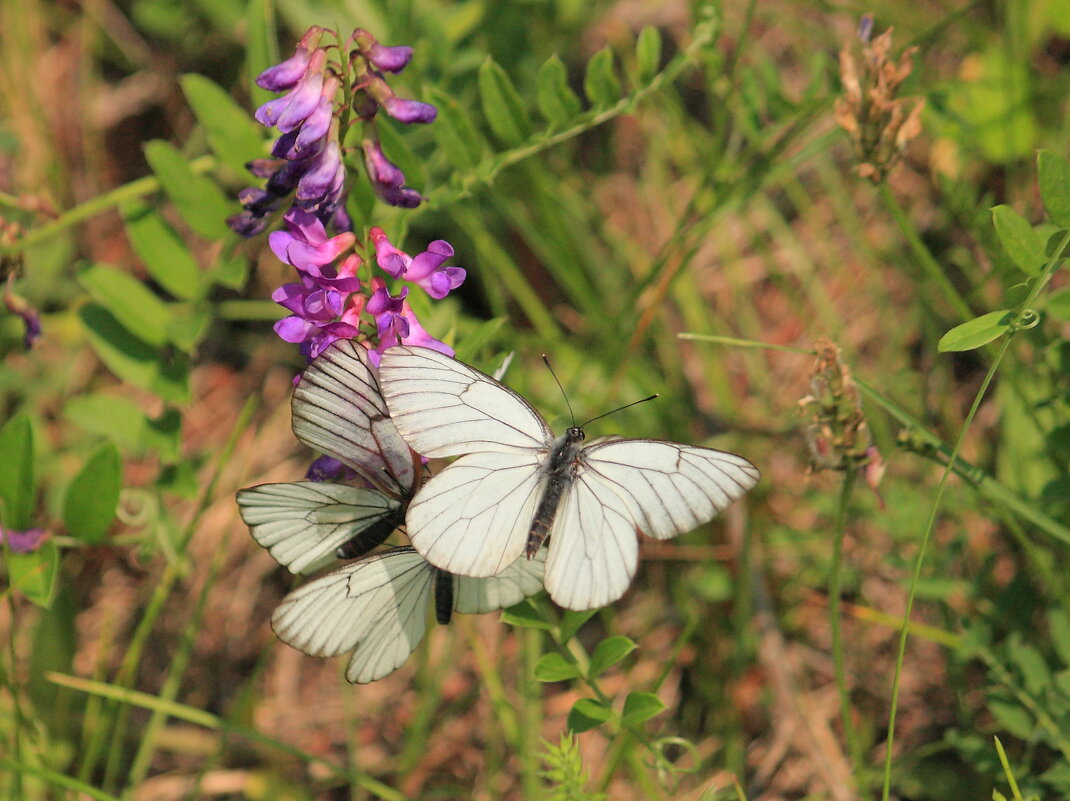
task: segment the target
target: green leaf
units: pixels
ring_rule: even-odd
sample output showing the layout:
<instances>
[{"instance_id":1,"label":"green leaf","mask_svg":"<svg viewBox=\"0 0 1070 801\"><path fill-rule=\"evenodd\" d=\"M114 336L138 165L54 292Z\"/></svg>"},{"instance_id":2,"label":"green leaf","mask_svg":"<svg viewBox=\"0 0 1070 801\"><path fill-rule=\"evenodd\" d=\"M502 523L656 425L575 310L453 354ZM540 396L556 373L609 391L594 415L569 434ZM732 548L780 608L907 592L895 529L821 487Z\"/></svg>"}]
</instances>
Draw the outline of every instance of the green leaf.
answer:
<instances>
[{"instance_id":1,"label":"green leaf","mask_svg":"<svg viewBox=\"0 0 1070 801\"><path fill-rule=\"evenodd\" d=\"M1042 655L1035 647L1016 637L1017 641L1012 643L1008 648L1009 659L1015 665L1022 676L1026 689L1030 695L1037 697L1051 685L1052 679L1051 673Z\"/></svg>"},{"instance_id":2,"label":"green leaf","mask_svg":"<svg viewBox=\"0 0 1070 801\"><path fill-rule=\"evenodd\" d=\"M1045 302L1045 307L1049 314L1063 322L1070 321L1070 288L1066 288L1050 295Z\"/></svg>"},{"instance_id":3,"label":"green leaf","mask_svg":"<svg viewBox=\"0 0 1070 801\"><path fill-rule=\"evenodd\" d=\"M546 618L544 614L529 601L525 600L505 610L502 615L501 620L510 625L523 628L532 628L550 631L555 628L555 624Z\"/></svg>"},{"instance_id":4,"label":"green leaf","mask_svg":"<svg viewBox=\"0 0 1070 801\"><path fill-rule=\"evenodd\" d=\"M1070 165L1064 157L1050 150L1042 150L1038 155L1038 178L1042 199L1050 219L1057 225L1064 228L1070 227Z\"/></svg>"},{"instance_id":5,"label":"green leaf","mask_svg":"<svg viewBox=\"0 0 1070 801\"><path fill-rule=\"evenodd\" d=\"M1028 739L1033 735L1034 725L1032 715L1021 706L1015 702L1002 696L998 697L992 696L987 699L987 707L998 723L1011 734L1022 739Z\"/></svg>"},{"instance_id":6,"label":"green leaf","mask_svg":"<svg viewBox=\"0 0 1070 801\"><path fill-rule=\"evenodd\" d=\"M226 91L205 76L192 73L183 75L180 82L185 96L200 124L205 130L209 146L220 162L232 168L245 179L252 179L251 175L244 166L248 161L265 156L263 129L257 124L248 111L238 105Z\"/></svg>"},{"instance_id":7,"label":"green leaf","mask_svg":"<svg viewBox=\"0 0 1070 801\"><path fill-rule=\"evenodd\" d=\"M104 307L94 303L87 303L78 310L79 317L86 329L91 346L108 368L123 380L152 392L165 400L180 403L188 403L189 393L188 359L180 356L169 358L133 335Z\"/></svg>"},{"instance_id":8,"label":"green leaf","mask_svg":"<svg viewBox=\"0 0 1070 801\"><path fill-rule=\"evenodd\" d=\"M10 585L21 593L29 600L40 607L48 608L54 596L59 562L59 553L55 544L50 540L46 540L36 551L29 553L18 553L6 552L6 567Z\"/></svg>"},{"instance_id":9,"label":"green leaf","mask_svg":"<svg viewBox=\"0 0 1070 801\"><path fill-rule=\"evenodd\" d=\"M204 285L197 262L176 232L155 209L140 203L130 202L121 207L127 237L135 251L144 263L150 275L172 296L184 299L199 299L204 293Z\"/></svg>"},{"instance_id":10,"label":"green leaf","mask_svg":"<svg viewBox=\"0 0 1070 801\"><path fill-rule=\"evenodd\" d=\"M1063 609L1058 608L1048 611L1048 624L1049 634L1056 653L1064 665L1070 667L1070 615Z\"/></svg>"},{"instance_id":11,"label":"green leaf","mask_svg":"<svg viewBox=\"0 0 1070 801\"><path fill-rule=\"evenodd\" d=\"M667 707L655 694L643 692L631 692L626 698L622 713L621 721L624 726L629 727L636 726L654 717Z\"/></svg>"},{"instance_id":12,"label":"green leaf","mask_svg":"<svg viewBox=\"0 0 1070 801\"><path fill-rule=\"evenodd\" d=\"M537 681L548 682L566 681L579 676L578 666L564 658L560 653L548 653L541 657L535 667L534 674Z\"/></svg>"},{"instance_id":13,"label":"green leaf","mask_svg":"<svg viewBox=\"0 0 1070 801\"><path fill-rule=\"evenodd\" d=\"M245 23L246 35L246 73L253 106L258 106L277 95L256 85L255 81L261 72L280 61L278 50L278 39L276 31L275 0L247 0Z\"/></svg>"},{"instance_id":14,"label":"green leaf","mask_svg":"<svg viewBox=\"0 0 1070 801\"><path fill-rule=\"evenodd\" d=\"M226 223L226 218L237 210L236 204L231 203L213 181L196 173L183 155L169 142L154 139L145 145L145 155L156 177L186 223L200 236L210 239L228 239L232 234Z\"/></svg>"},{"instance_id":15,"label":"green leaf","mask_svg":"<svg viewBox=\"0 0 1070 801\"><path fill-rule=\"evenodd\" d=\"M982 346L992 341L1009 330L1012 317L1012 311L1004 309L986 314L955 327L949 331L938 341L938 352L961 351L971 350Z\"/></svg>"},{"instance_id":16,"label":"green leaf","mask_svg":"<svg viewBox=\"0 0 1070 801\"><path fill-rule=\"evenodd\" d=\"M593 699L585 698L577 701L570 710L567 722L568 727L572 732L579 733L595 728L610 719L612 713L610 709L600 702Z\"/></svg>"},{"instance_id":17,"label":"green leaf","mask_svg":"<svg viewBox=\"0 0 1070 801\"><path fill-rule=\"evenodd\" d=\"M659 30L652 26L645 26L639 34L636 47L636 55L638 78L640 82L648 82L657 74L660 64L662 49L662 40Z\"/></svg>"},{"instance_id":18,"label":"green leaf","mask_svg":"<svg viewBox=\"0 0 1070 801\"><path fill-rule=\"evenodd\" d=\"M614 60L612 50L607 46L596 53L588 63L584 83L584 90L588 99L595 108L606 108L616 103L621 98L621 85L614 72Z\"/></svg>"},{"instance_id":19,"label":"green leaf","mask_svg":"<svg viewBox=\"0 0 1070 801\"><path fill-rule=\"evenodd\" d=\"M582 108L581 101L568 84L567 68L555 53L541 65L536 81L537 95L537 103L541 114L548 122L557 127L565 127L579 114Z\"/></svg>"},{"instance_id":20,"label":"green leaf","mask_svg":"<svg viewBox=\"0 0 1070 801\"><path fill-rule=\"evenodd\" d=\"M34 509L36 505L35 486L34 440L32 427L28 417L21 414L10 419L0 431L0 505L0 526L14 530L24 530L31 527Z\"/></svg>"},{"instance_id":21,"label":"green leaf","mask_svg":"<svg viewBox=\"0 0 1070 801\"><path fill-rule=\"evenodd\" d=\"M1047 261L1044 242L1030 223L1011 208L1005 205L998 205L992 209L993 222L1004 249L1017 266L1027 274L1036 275L1041 271Z\"/></svg>"},{"instance_id":22,"label":"green leaf","mask_svg":"<svg viewBox=\"0 0 1070 801\"><path fill-rule=\"evenodd\" d=\"M592 656L590 666L590 674L593 679L615 664L637 648L637 644L628 637L617 635L602 641L597 645Z\"/></svg>"},{"instance_id":23,"label":"green leaf","mask_svg":"<svg viewBox=\"0 0 1070 801\"><path fill-rule=\"evenodd\" d=\"M517 146L526 140L531 134L531 124L524 106L518 93L504 69L488 57L478 69L478 82L483 113L495 137L507 146Z\"/></svg>"},{"instance_id":24,"label":"green leaf","mask_svg":"<svg viewBox=\"0 0 1070 801\"><path fill-rule=\"evenodd\" d=\"M77 395L68 400L63 410L64 418L87 431L105 436L110 436L124 448L132 451L142 448L147 420L145 415L137 404L125 397L101 394Z\"/></svg>"},{"instance_id":25,"label":"green leaf","mask_svg":"<svg viewBox=\"0 0 1070 801\"><path fill-rule=\"evenodd\" d=\"M479 164L482 159L484 144L465 109L451 96L441 90L433 88L428 90L429 100L438 108L438 114L432 128L437 144L455 167L461 170L468 170Z\"/></svg>"},{"instance_id":26,"label":"green leaf","mask_svg":"<svg viewBox=\"0 0 1070 801\"><path fill-rule=\"evenodd\" d=\"M178 410L170 408L164 410L159 416L148 420L144 439L145 447L156 452L164 462L175 462L180 458L181 438L181 415Z\"/></svg>"},{"instance_id":27,"label":"green leaf","mask_svg":"<svg viewBox=\"0 0 1070 801\"><path fill-rule=\"evenodd\" d=\"M201 485L194 467L187 460L174 464L165 466L161 472L156 484L161 490L172 493L180 497L192 500L198 496L201 490Z\"/></svg>"},{"instance_id":28,"label":"green leaf","mask_svg":"<svg viewBox=\"0 0 1070 801\"><path fill-rule=\"evenodd\" d=\"M94 299L110 312L119 322L139 339L150 345L160 347L170 340L167 329L172 315L167 305L140 281L127 273L105 265L93 265L80 272L77 279Z\"/></svg>"},{"instance_id":29,"label":"green leaf","mask_svg":"<svg viewBox=\"0 0 1070 801\"><path fill-rule=\"evenodd\" d=\"M119 452L113 443L108 443L95 452L68 486L63 505L63 520L71 536L86 543L97 543L102 541L115 515L122 483L122 467Z\"/></svg>"},{"instance_id":30,"label":"green leaf","mask_svg":"<svg viewBox=\"0 0 1070 801\"><path fill-rule=\"evenodd\" d=\"M168 323L167 331L169 339L179 348L187 353L191 353L205 336L212 321L211 315L206 308L187 308L172 316Z\"/></svg>"},{"instance_id":31,"label":"green leaf","mask_svg":"<svg viewBox=\"0 0 1070 801\"><path fill-rule=\"evenodd\" d=\"M244 253L239 251L229 256L221 255L212 269L207 273L207 277L211 282L230 289L243 289L247 280L249 269L248 261Z\"/></svg>"},{"instance_id":32,"label":"green leaf","mask_svg":"<svg viewBox=\"0 0 1070 801\"><path fill-rule=\"evenodd\" d=\"M595 608L594 610L578 611L566 610L562 616L560 623L560 642L565 643L572 638L585 623L599 611Z\"/></svg>"}]
</instances>

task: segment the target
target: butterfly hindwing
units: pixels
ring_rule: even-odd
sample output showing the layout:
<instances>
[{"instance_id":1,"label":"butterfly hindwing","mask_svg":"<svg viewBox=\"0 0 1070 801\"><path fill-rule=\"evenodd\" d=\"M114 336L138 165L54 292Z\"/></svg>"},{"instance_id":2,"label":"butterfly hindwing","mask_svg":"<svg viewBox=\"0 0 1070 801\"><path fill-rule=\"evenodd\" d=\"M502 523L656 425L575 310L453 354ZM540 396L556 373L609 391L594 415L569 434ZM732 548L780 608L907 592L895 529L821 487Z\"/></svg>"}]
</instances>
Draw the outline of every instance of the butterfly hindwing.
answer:
<instances>
[{"instance_id":1,"label":"butterfly hindwing","mask_svg":"<svg viewBox=\"0 0 1070 801\"><path fill-rule=\"evenodd\" d=\"M334 560L335 549L400 512L400 502L377 491L340 484L309 482L262 484L242 490L236 495L240 513L257 543L266 548L274 559L294 573L310 573ZM382 539L395 527L388 523Z\"/></svg>"},{"instance_id":2,"label":"butterfly hindwing","mask_svg":"<svg viewBox=\"0 0 1070 801\"><path fill-rule=\"evenodd\" d=\"M591 444L581 450L581 467L577 476L578 483L597 477L616 490L639 530L646 535L661 539L674 537L706 523L755 485L759 475L757 469L743 458L727 452L657 440L633 439Z\"/></svg>"},{"instance_id":3,"label":"butterfly hindwing","mask_svg":"<svg viewBox=\"0 0 1070 801\"><path fill-rule=\"evenodd\" d=\"M325 657L354 652L347 668L347 677L351 682L366 683L386 675L402 664L422 638L426 629L433 568L410 547L387 550L359 560L307 583L287 595L272 617L272 626L280 640L310 655Z\"/></svg>"},{"instance_id":4,"label":"butterfly hindwing","mask_svg":"<svg viewBox=\"0 0 1070 801\"><path fill-rule=\"evenodd\" d=\"M425 484L409 506L406 518L406 528L414 547L439 568L460 575L482 577L495 575L512 563L522 554L531 520L544 483L538 468L537 455L530 451L507 453L473 453L447 466Z\"/></svg>"},{"instance_id":5,"label":"butterfly hindwing","mask_svg":"<svg viewBox=\"0 0 1070 801\"><path fill-rule=\"evenodd\" d=\"M480 579L454 575L454 609L461 614L480 614L510 607L539 592L543 587L543 578L547 552L544 547L531 559L519 558L494 577Z\"/></svg>"},{"instance_id":6,"label":"butterfly hindwing","mask_svg":"<svg viewBox=\"0 0 1070 801\"><path fill-rule=\"evenodd\" d=\"M616 600L626 591L637 568L638 556L638 541L635 525L624 504L610 486L596 478L585 482L575 482L565 491L552 526L545 575L545 585L548 593L555 603L565 608L580 611L604 606Z\"/></svg>"},{"instance_id":7,"label":"butterfly hindwing","mask_svg":"<svg viewBox=\"0 0 1070 801\"><path fill-rule=\"evenodd\" d=\"M363 558L309 582L288 594L272 616L272 626L281 641L310 655L325 657L353 652L346 667L346 678L353 683L367 683L388 675L406 661L426 633L437 570L412 548L406 546L391 549ZM545 551L531 561L522 559L490 579L454 577L452 609L462 613L483 613L510 606L541 590Z\"/></svg>"}]
</instances>

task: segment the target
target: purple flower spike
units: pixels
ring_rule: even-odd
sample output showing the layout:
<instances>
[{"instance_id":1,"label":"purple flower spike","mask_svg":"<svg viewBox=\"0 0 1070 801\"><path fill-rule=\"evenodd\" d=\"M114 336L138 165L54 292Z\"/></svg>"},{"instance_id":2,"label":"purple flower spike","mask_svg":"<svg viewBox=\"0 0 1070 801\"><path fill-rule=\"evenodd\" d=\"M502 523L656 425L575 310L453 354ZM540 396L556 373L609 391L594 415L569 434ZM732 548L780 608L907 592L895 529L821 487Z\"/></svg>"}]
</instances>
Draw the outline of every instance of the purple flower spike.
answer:
<instances>
[{"instance_id":1,"label":"purple flower spike","mask_svg":"<svg viewBox=\"0 0 1070 801\"><path fill-rule=\"evenodd\" d=\"M433 105L414 100L392 96L384 99L381 104L389 116L405 124L424 123L431 123L437 117L437 109Z\"/></svg>"},{"instance_id":2,"label":"purple flower spike","mask_svg":"<svg viewBox=\"0 0 1070 801\"><path fill-rule=\"evenodd\" d=\"M345 232L328 239L323 223L312 213L296 208L287 212L284 216L288 231L273 231L269 236L269 246L278 258L291 266L315 276L323 276L322 267L329 264L356 242L354 233Z\"/></svg>"},{"instance_id":3,"label":"purple flower spike","mask_svg":"<svg viewBox=\"0 0 1070 801\"><path fill-rule=\"evenodd\" d=\"M413 49L408 46L384 46L376 42L363 53L375 68L394 73L400 73L413 57Z\"/></svg>"},{"instance_id":4,"label":"purple flower spike","mask_svg":"<svg viewBox=\"0 0 1070 801\"><path fill-rule=\"evenodd\" d=\"M32 528L24 531L8 530L0 528L0 543L6 543L6 547L13 553L29 553L38 549L44 540L47 534L46 530L42 528Z\"/></svg>"}]
</instances>

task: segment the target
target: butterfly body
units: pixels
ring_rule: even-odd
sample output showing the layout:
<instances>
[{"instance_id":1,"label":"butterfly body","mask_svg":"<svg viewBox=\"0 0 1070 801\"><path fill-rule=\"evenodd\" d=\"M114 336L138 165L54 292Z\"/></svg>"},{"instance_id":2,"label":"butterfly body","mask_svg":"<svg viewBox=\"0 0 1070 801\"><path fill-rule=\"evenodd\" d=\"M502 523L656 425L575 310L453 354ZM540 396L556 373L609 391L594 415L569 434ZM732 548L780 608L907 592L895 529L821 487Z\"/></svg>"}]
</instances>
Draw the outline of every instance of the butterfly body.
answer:
<instances>
[{"instance_id":1,"label":"butterfly body","mask_svg":"<svg viewBox=\"0 0 1070 801\"><path fill-rule=\"evenodd\" d=\"M552 599L563 607L578 610L597 608L618 599L628 587L638 565L638 531L659 539L674 537L710 520L757 482L759 471L744 458L718 450L651 439L608 439L583 444L583 431L576 426L557 438L538 412L521 396L485 374L436 351L413 346L396 346L383 353L379 378L391 419L413 450L429 458L459 457L422 486L406 510L406 530L414 547L433 565L460 576L493 577L523 555L539 553L539 544L549 538L544 584Z\"/></svg>"},{"instance_id":2,"label":"butterfly body","mask_svg":"<svg viewBox=\"0 0 1070 801\"><path fill-rule=\"evenodd\" d=\"M536 554L550 532L562 498L573 481L580 467L582 458L581 444L586 437L582 427L571 426L565 434L554 442L549 452L545 469L546 477L540 501L531 524L524 552L529 560Z\"/></svg>"}]
</instances>

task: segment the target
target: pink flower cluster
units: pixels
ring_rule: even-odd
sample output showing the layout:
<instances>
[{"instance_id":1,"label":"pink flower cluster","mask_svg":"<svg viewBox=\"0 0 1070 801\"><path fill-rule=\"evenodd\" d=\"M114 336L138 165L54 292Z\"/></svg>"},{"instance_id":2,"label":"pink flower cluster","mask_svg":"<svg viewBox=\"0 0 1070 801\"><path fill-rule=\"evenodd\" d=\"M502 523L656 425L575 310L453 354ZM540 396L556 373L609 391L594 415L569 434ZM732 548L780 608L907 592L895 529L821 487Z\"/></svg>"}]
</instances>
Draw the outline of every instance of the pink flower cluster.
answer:
<instances>
[{"instance_id":1,"label":"pink flower cluster","mask_svg":"<svg viewBox=\"0 0 1070 801\"><path fill-rule=\"evenodd\" d=\"M273 232L269 237L269 246L278 258L296 269L299 280L279 287L271 297L291 313L274 325L275 331L284 340L301 345L302 351L311 361L337 338L360 339L369 349L372 362L377 365L383 350L397 344L422 345L452 355L452 349L430 336L417 319L406 299L410 287L403 287L397 296L392 296L383 277L374 276L365 287L356 274L364 263L356 252L350 252L356 242L355 234L346 231L329 238L321 220L312 213L294 207L284 215L287 230ZM421 286L432 298L441 299L463 282L466 274L462 268L442 265L455 253L446 241L437 240L424 252L412 257L396 248L380 228L372 228L370 234L376 250L376 262L389 276ZM369 330L360 329L365 313L369 320Z\"/></svg>"}]
</instances>

